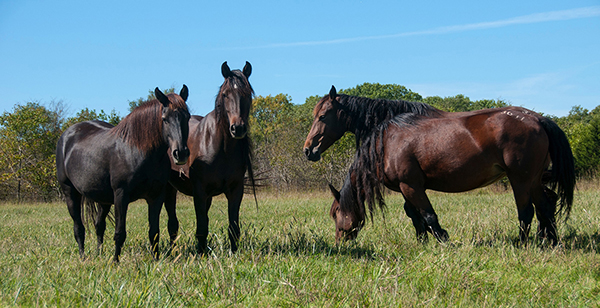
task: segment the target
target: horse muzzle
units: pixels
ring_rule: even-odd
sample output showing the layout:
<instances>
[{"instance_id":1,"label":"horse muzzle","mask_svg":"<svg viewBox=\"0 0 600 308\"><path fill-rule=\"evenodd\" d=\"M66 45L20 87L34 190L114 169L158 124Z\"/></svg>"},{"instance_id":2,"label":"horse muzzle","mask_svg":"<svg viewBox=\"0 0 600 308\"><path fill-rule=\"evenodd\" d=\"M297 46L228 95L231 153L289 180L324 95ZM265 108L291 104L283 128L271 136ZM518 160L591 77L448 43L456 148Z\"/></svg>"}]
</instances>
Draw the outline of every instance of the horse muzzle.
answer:
<instances>
[{"instance_id":1,"label":"horse muzzle","mask_svg":"<svg viewBox=\"0 0 600 308\"><path fill-rule=\"evenodd\" d=\"M190 153L188 148L187 147L182 150L176 149L172 151L172 156L175 163L175 164L179 165L183 165L186 164Z\"/></svg>"},{"instance_id":2,"label":"horse muzzle","mask_svg":"<svg viewBox=\"0 0 600 308\"><path fill-rule=\"evenodd\" d=\"M305 147L304 149L304 153L308 160L311 161L315 162L320 160L321 158L321 154L318 146L313 148Z\"/></svg>"},{"instance_id":3,"label":"horse muzzle","mask_svg":"<svg viewBox=\"0 0 600 308\"><path fill-rule=\"evenodd\" d=\"M230 126L230 131L232 138L237 139L243 139L247 134L247 127L245 124L237 125L239 124L234 124Z\"/></svg>"}]
</instances>

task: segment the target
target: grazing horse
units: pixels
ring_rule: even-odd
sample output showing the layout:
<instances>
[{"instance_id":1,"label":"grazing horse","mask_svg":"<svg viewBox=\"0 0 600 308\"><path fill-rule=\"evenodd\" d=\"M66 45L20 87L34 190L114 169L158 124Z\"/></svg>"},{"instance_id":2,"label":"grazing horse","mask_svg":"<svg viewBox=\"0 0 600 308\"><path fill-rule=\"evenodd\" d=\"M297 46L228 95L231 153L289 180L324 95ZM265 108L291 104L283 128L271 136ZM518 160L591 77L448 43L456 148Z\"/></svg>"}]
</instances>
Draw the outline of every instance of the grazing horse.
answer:
<instances>
[{"instance_id":1,"label":"grazing horse","mask_svg":"<svg viewBox=\"0 0 600 308\"><path fill-rule=\"evenodd\" d=\"M164 95L158 88L154 89L157 99L146 102L135 109L116 126L100 121L89 121L78 123L68 128L59 139L56 151L56 164L58 181L64 193L69 212L74 222L74 235L79 247L80 256L84 257L85 228L82 219L82 206L84 202L91 207L101 206L95 222L98 248L102 245L106 224L105 220L110 210L111 204L115 204L115 246L114 261L118 262L122 247L126 238L126 216L129 203L139 199L144 199L148 202L149 236L153 257L158 258L159 216L171 167L170 158L177 164L184 164L190 155L187 145L189 113L186 103L189 89L184 85L179 95L175 94ZM170 147L171 154L166 153Z\"/></svg>"},{"instance_id":2,"label":"grazing horse","mask_svg":"<svg viewBox=\"0 0 600 308\"><path fill-rule=\"evenodd\" d=\"M175 212L177 190L193 197L196 216L196 235L198 253L207 253L207 241L209 220L208 213L214 196L224 193L228 201L229 226L228 231L232 253L237 250L240 233L239 220L239 210L244 192L244 176L247 171L251 184L254 189L251 140L248 134L248 120L254 92L248 80L252 70L251 64L247 62L242 70L231 70L225 61L221 68L224 79L216 98L215 109L203 117L194 115L190 120L190 132L188 140L190 151L190 158L185 165L172 165L170 182L172 186L168 188L165 206L169 216L168 228L172 245L177 236L179 225Z\"/></svg>"},{"instance_id":3,"label":"grazing horse","mask_svg":"<svg viewBox=\"0 0 600 308\"><path fill-rule=\"evenodd\" d=\"M521 241L527 240L531 222L535 213L539 222L538 235L556 244L557 240L555 213L563 214L567 218L572 206L575 178L572 152L564 132L551 120L524 108L516 107L495 108L466 113L461 116L432 118L414 114L402 114L374 129L360 147L340 192L330 186L335 199L329 212L336 225L336 241L343 239L354 239L364 224L366 215L365 201L368 205L371 216L377 205L382 209L386 208L382 192L383 186L403 194L406 203L404 207L416 230L417 237L426 240L427 232L431 232L439 241L445 241L449 235L440 225L436 214L426 194L427 189L444 192L463 192L488 185L506 176L510 181L517 206ZM545 187L542 178L551 162L552 168L549 183L551 188L556 189L557 194ZM560 206L557 212L556 202L560 198Z\"/></svg>"},{"instance_id":4,"label":"grazing horse","mask_svg":"<svg viewBox=\"0 0 600 308\"><path fill-rule=\"evenodd\" d=\"M322 153L349 131L355 134L357 149L365 137L370 135L371 131L379 125L402 113L414 113L432 117L452 116L456 114L442 111L424 103L399 100L374 99L338 94L333 85L330 92L319 101L313 110L314 120L304 145L304 153L310 161L319 161Z\"/></svg>"}]
</instances>

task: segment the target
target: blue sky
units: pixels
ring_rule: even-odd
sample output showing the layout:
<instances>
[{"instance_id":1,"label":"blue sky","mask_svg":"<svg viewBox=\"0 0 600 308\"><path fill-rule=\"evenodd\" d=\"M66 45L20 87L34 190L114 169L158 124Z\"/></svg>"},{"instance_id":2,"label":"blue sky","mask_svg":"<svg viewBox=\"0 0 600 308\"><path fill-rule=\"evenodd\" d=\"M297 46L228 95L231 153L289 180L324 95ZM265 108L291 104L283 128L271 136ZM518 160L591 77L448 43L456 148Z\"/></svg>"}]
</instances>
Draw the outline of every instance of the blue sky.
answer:
<instances>
[{"instance_id":1,"label":"blue sky","mask_svg":"<svg viewBox=\"0 0 600 308\"><path fill-rule=\"evenodd\" d=\"M189 105L193 113L203 115L214 109L214 98L221 83L220 64L227 60L232 69L241 69L247 60L254 66L250 81L257 95L289 94L295 104L302 104L308 96L327 94L332 84L341 89L368 82L400 84L424 96L451 96L463 94L473 99L503 99L511 104L562 117L576 104L591 110L600 104L600 1L291 1L55 1L1 0L0 9L0 112L11 111L15 104L37 101L43 104L62 100L72 114L86 107L109 112L114 109L123 116L127 114L128 101L143 97L154 87L180 89L185 82L190 90Z\"/></svg>"}]
</instances>

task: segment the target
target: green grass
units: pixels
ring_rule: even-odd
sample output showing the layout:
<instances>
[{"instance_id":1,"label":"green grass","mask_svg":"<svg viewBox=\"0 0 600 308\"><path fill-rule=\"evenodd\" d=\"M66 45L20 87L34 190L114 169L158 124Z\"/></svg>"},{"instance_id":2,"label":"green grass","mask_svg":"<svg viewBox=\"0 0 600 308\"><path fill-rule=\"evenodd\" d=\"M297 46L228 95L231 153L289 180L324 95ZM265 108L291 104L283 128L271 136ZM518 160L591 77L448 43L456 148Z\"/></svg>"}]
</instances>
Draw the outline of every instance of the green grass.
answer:
<instances>
[{"instance_id":1,"label":"green grass","mask_svg":"<svg viewBox=\"0 0 600 308\"><path fill-rule=\"evenodd\" d=\"M95 250L95 237L88 232L86 244L87 259L80 261L72 230L72 222L63 203L47 204L0 205L0 306L178 307L191 306L373 307L406 306L438 307L445 306L508 307L597 306L600 301L600 203L600 191L589 190L577 192L571 220L558 226L562 244L555 248L541 244L533 238L524 248L517 243L518 227L515 205L510 193L492 193L488 189L465 194L432 193L431 198L442 225L450 233L451 241L442 245L432 239L426 244L417 243L412 225L403 212L401 196L395 193L387 197L389 208L385 215L377 214L374 223L368 222L356 241L338 246L334 243L333 221L327 216L332 199L326 194L259 195L258 211L251 197L246 197L241 211L242 233L239 252L233 256L228 252L226 202L223 198L216 199L211 209L209 245L213 251L208 257L198 257L194 249L195 215L190 199L181 200L178 209L181 226L177 247L167 256L166 214L161 215L161 259L153 262L148 247L147 206L138 202L131 205L128 218L128 237L123 250L121 263L116 265L111 262L114 245L112 241L114 227L109 225L103 254L98 255Z\"/></svg>"}]
</instances>

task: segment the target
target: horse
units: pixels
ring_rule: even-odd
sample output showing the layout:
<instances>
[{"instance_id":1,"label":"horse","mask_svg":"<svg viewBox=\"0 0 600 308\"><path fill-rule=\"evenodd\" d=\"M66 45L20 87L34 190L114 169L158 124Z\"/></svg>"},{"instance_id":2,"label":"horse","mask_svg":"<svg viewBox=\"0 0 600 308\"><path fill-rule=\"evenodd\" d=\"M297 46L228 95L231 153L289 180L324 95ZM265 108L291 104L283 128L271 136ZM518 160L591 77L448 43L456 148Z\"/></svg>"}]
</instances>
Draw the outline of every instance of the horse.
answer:
<instances>
[{"instance_id":1,"label":"horse","mask_svg":"<svg viewBox=\"0 0 600 308\"><path fill-rule=\"evenodd\" d=\"M364 224L366 214L365 201L372 219L377 206L382 210L386 207L382 191L384 186L401 193L406 201L404 207L415 228L417 237L425 242L429 231L439 241L447 241L448 232L441 228L436 214L426 194L427 189L450 193L467 191L488 185L506 176L510 182L517 207L520 226L519 238L522 243L527 240L531 223L535 212L538 220L538 234L540 238L550 240L554 246L558 243L555 214L561 214L567 219L572 207L575 183L574 160L568 140L562 130L551 120L527 109L518 107L506 107L495 109L487 109L452 117L429 117L409 113L400 115L374 129L361 145L340 191L329 185L334 197L330 212L336 226L336 242L355 239ZM548 175L547 168L551 163L552 169ZM556 201L561 201L558 211ZM548 181L550 190L543 183Z\"/></svg>"},{"instance_id":2,"label":"horse","mask_svg":"<svg viewBox=\"0 0 600 308\"><path fill-rule=\"evenodd\" d=\"M224 80L216 97L214 110L204 117L192 116L190 120L190 134L187 142L190 149L190 158L186 164L182 165L173 164L165 204L169 219L168 228L172 246L177 238L179 223L175 212L177 191L193 197L196 219L196 227L197 250L200 255L208 252L207 242L209 221L208 214L214 196L224 193L228 201L228 211L229 223L228 234L232 252L237 252L240 233L239 218L239 210L244 192L244 176L247 171L253 190L254 188L254 178L252 166L252 145L248 130L248 120L254 92L248 80L252 70L251 64L247 61L242 71L230 69L225 61L220 69Z\"/></svg>"},{"instance_id":3,"label":"horse","mask_svg":"<svg viewBox=\"0 0 600 308\"><path fill-rule=\"evenodd\" d=\"M352 132L355 136L357 148L375 127L402 113L413 113L433 117L453 116L454 113L445 112L424 103L398 100L372 99L341 94L337 94L336 88L332 86L328 95L324 96L316 105L313 111L314 121L305 141L303 151L309 161L319 161L322 153L347 132Z\"/></svg>"},{"instance_id":4,"label":"horse","mask_svg":"<svg viewBox=\"0 0 600 308\"><path fill-rule=\"evenodd\" d=\"M106 218L111 208L111 204L115 204L115 242L114 261L118 262L126 236L126 217L129 203L139 199L145 199L148 205L149 237L153 257L158 259L159 217L171 168L170 158L176 164L183 164L187 161L189 154L187 143L189 129L188 124L190 116L186 102L188 95L188 88L184 85L179 94L163 94L157 87L155 91L156 99L147 101L135 109L116 126L100 121L87 121L75 124L67 129L58 140L56 152L57 179L65 197L69 213L74 223L74 234L79 250L80 257L84 259L85 228L82 219L82 204L99 209L95 223L99 251L102 244L106 227Z\"/></svg>"}]
</instances>

